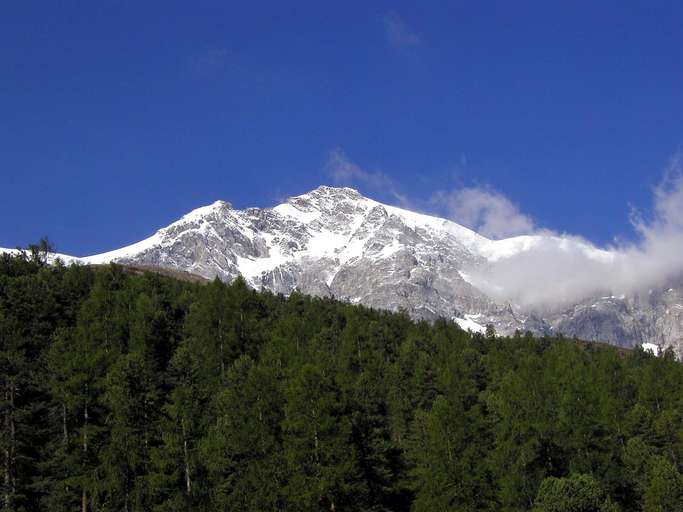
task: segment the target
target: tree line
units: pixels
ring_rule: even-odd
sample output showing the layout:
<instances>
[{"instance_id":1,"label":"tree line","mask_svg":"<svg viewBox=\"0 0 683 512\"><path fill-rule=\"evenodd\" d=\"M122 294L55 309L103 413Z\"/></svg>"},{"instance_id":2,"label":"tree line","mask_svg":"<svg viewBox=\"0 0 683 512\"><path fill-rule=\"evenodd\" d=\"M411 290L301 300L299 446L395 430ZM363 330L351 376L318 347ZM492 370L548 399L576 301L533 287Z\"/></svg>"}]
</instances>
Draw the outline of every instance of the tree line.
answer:
<instances>
[{"instance_id":1,"label":"tree line","mask_svg":"<svg viewBox=\"0 0 683 512\"><path fill-rule=\"evenodd\" d=\"M243 282L197 284L149 273L138 275L116 265L102 267L48 265L41 249L0 257L0 511L481 511L683 511L683 369L670 352L659 358L642 352L520 333L510 337L466 333L451 321L415 322L406 316L294 293L287 297L253 291Z\"/></svg>"}]
</instances>

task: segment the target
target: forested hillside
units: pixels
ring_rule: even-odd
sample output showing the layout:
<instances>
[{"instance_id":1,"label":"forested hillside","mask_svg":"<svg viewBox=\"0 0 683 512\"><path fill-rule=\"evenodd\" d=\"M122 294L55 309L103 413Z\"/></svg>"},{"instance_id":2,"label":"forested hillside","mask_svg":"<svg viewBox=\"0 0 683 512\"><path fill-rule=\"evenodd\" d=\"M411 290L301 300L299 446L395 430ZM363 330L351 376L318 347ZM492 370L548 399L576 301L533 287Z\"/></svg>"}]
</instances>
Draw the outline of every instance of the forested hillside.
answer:
<instances>
[{"instance_id":1,"label":"forested hillside","mask_svg":"<svg viewBox=\"0 0 683 512\"><path fill-rule=\"evenodd\" d=\"M121 267L47 266L37 250L30 256L0 255L0 510L51 511L447 511L678 511L683 509L683 368L669 353L658 359L640 350L630 352L562 339L469 335L450 322L416 323L407 317L295 293L288 298L250 290L244 282L199 284L148 273L136 276Z\"/></svg>"}]
</instances>

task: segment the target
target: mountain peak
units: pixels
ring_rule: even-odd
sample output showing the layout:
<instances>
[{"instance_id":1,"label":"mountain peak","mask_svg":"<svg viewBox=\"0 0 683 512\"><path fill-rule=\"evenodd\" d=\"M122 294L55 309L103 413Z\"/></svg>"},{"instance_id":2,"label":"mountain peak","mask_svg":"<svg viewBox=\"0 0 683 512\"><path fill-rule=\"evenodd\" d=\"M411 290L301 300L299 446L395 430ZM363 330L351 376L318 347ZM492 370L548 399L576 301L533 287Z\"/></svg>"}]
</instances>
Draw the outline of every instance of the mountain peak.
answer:
<instances>
[{"instance_id":1,"label":"mountain peak","mask_svg":"<svg viewBox=\"0 0 683 512\"><path fill-rule=\"evenodd\" d=\"M345 187L324 185L320 185L315 189L311 192L332 193L339 192L348 193L354 195L361 195L358 190L350 187Z\"/></svg>"},{"instance_id":2,"label":"mountain peak","mask_svg":"<svg viewBox=\"0 0 683 512\"><path fill-rule=\"evenodd\" d=\"M233 207L231 203L223 200L218 200L211 204L214 208L222 208L233 209Z\"/></svg>"},{"instance_id":3,"label":"mountain peak","mask_svg":"<svg viewBox=\"0 0 683 512\"><path fill-rule=\"evenodd\" d=\"M354 199L359 199L364 197L358 190L348 187L337 187L325 185L320 186L304 195L304 196L315 197L345 196Z\"/></svg>"},{"instance_id":4,"label":"mountain peak","mask_svg":"<svg viewBox=\"0 0 683 512\"><path fill-rule=\"evenodd\" d=\"M288 205L294 206L297 209L306 211L317 210L321 208L329 211L336 210L340 205L345 204L348 208L349 203L363 203L370 200L362 195L355 189L347 187L336 187L323 185L303 194L290 197L281 205L275 207L276 210Z\"/></svg>"}]
</instances>

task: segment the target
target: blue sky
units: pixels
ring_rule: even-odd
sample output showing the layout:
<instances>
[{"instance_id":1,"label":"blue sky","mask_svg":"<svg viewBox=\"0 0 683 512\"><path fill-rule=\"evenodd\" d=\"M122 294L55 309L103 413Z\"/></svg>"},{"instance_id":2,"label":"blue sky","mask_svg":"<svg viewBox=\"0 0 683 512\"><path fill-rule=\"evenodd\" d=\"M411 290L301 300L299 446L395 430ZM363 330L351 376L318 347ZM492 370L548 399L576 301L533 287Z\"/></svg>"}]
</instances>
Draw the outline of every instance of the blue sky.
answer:
<instances>
[{"instance_id":1,"label":"blue sky","mask_svg":"<svg viewBox=\"0 0 683 512\"><path fill-rule=\"evenodd\" d=\"M23 2L7 3L0 18L0 246L25 245L47 234L62 252L79 255L101 252L140 240L193 208L224 198L238 207L271 205L324 183L348 184L379 200L408 203L443 214L454 213L437 198L460 198L459 190L479 190L515 205L534 226L581 235L598 244L635 236L628 219L632 207L647 211L652 203L652 189L683 145L683 2L373 2L123 2Z\"/></svg>"}]
</instances>

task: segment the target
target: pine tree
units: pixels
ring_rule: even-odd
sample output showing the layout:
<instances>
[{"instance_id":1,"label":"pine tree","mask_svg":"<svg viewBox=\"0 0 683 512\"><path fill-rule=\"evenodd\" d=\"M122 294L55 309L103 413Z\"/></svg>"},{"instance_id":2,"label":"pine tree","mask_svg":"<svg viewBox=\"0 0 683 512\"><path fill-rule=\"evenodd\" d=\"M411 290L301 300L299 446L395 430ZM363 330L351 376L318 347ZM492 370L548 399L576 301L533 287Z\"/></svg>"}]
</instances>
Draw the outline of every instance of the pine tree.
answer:
<instances>
[{"instance_id":1,"label":"pine tree","mask_svg":"<svg viewBox=\"0 0 683 512\"><path fill-rule=\"evenodd\" d=\"M208 472L208 479L212 484L212 503L216 509L253 511L281 509L286 501L283 491L285 484L285 461L282 455L281 437L282 405L283 400L276 374L268 365L257 365L245 354L235 361L228 370L226 388L216 397L215 406L217 416L202 444L201 450Z\"/></svg>"},{"instance_id":2,"label":"pine tree","mask_svg":"<svg viewBox=\"0 0 683 512\"><path fill-rule=\"evenodd\" d=\"M176 351L170 363L168 378L171 390L167 403L163 407L163 416L160 423L162 435L161 444L152 451L153 470L151 480L155 495L156 511L181 511L190 509L202 501L203 490L201 479L202 460L197 447L204 433L208 400L208 389L201 375L202 369L196 356L183 342Z\"/></svg>"},{"instance_id":3,"label":"pine tree","mask_svg":"<svg viewBox=\"0 0 683 512\"><path fill-rule=\"evenodd\" d=\"M285 436L285 454L289 475L287 490L288 498L295 509L313 510L317 505L327 510L354 510L357 496L365 494L368 490L363 488L356 462L357 456L350 444L351 426L348 416L343 414L344 406L338 389L333 381L313 365L305 364L296 374L285 391L286 404L283 425Z\"/></svg>"}]
</instances>

